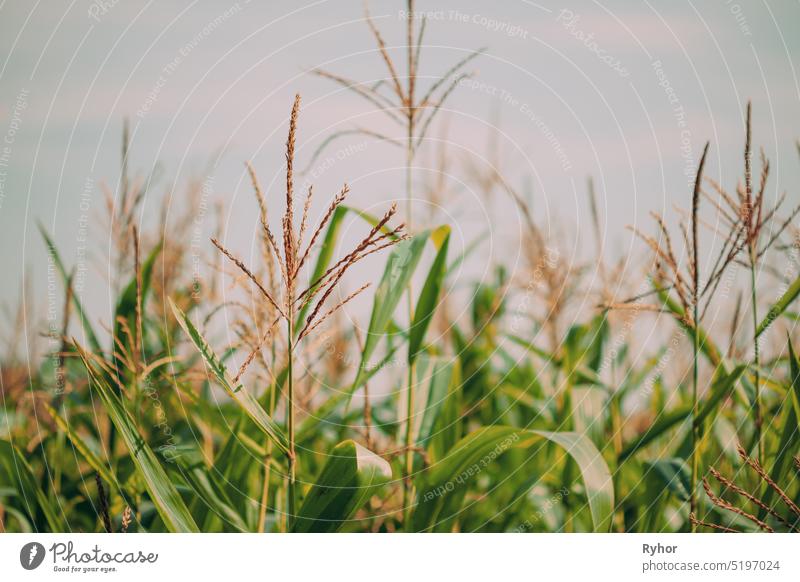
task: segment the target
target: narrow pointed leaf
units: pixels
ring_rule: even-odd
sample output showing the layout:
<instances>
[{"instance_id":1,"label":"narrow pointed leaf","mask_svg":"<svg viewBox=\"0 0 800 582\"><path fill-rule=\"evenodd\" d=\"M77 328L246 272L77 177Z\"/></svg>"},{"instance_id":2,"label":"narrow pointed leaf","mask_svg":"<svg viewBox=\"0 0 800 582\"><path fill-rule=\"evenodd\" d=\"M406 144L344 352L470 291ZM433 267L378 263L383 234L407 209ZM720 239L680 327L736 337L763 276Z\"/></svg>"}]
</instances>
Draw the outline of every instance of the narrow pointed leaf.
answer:
<instances>
[{"instance_id":1,"label":"narrow pointed leaf","mask_svg":"<svg viewBox=\"0 0 800 582\"><path fill-rule=\"evenodd\" d=\"M422 348L425 336L438 304L446 269L446 261L450 238L450 227L442 227L434 232L438 233L442 228L446 229L439 234L438 252L430 269L418 299L409 335L408 361L410 365L414 362Z\"/></svg>"},{"instance_id":2,"label":"narrow pointed leaf","mask_svg":"<svg viewBox=\"0 0 800 582\"><path fill-rule=\"evenodd\" d=\"M61 510L52 502L41 488L31 466L17 448L12 443L0 439L0 466L6 474L6 478L14 485L18 492L24 511L30 518L30 522L36 524L36 507L41 511L50 532L57 533L66 531L61 515ZM41 529L37 525L37 530Z\"/></svg>"},{"instance_id":3,"label":"narrow pointed leaf","mask_svg":"<svg viewBox=\"0 0 800 582\"><path fill-rule=\"evenodd\" d=\"M101 348L100 344L77 294L73 292L72 297L72 304L81 321L82 328L92 349L99 352ZM42 225L38 223L38 227L48 249L48 251L65 285L69 282L69 275L55 245Z\"/></svg>"},{"instance_id":4,"label":"narrow pointed leaf","mask_svg":"<svg viewBox=\"0 0 800 582\"><path fill-rule=\"evenodd\" d=\"M220 482L219 475L212 469L206 467L200 453L196 451L187 452L177 456L177 464L180 468L180 474L197 497L203 504L207 510L215 514L218 518L238 532L247 532L248 528L245 522L232 506L231 502L227 495L224 483Z\"/></svg>"},{"instance_id":5,"label":"narrow pointed leaf","mask_svg":"<svg viewBox=\"0 0 800 582\"><path fill-rule=\"evenodd\" d=\"M425 232L415 236L396 245L388 257L383 275L374 298L372 313L361 357L361 362L350 392L355 391L355 386L360 385L365 374L371 358L380 340L385 334L397 306L401 299L421 257L430 232Z\"/></svg>"},{"instance_id":6,"label":"narrow pointed leaf","mask_svg":"<svg viewBox=\"0 0 800 582\"><path fill-rule=\"evenodd\" d=\"M124 289L117 305L115 316L115 333L121 338L121 333L119 319L123 319L129 322L130 329L133 331L133 324L136 310L137 292L137 277L135 274ZM141 266L142 280L141 299L144 309L144 305L150 286L154 265L163 245L160 241L151 251Z\"/></svg>"},{"instance_id":7,"label":"narrow pointed leaf","mask_svg":"<svg viewBox=\"0 0 800 582\"><path fill-rule=\"evenodd\" d=\"M417 415L417 420L414 424L413 442L420 448L426 448L433 434L434 427L439 417L439 413L447 399L448 389L454 376L454 369L457 361L441 358L420 359L418 367L418 380L428 380L424 384L424 390L420 390L420 399L425 399L414 408L423 412ZM423 361L428 364L423 366Z\"/></svg>"},{"instance_id":8,"label":"narrow pointed leaf","mask_svg":"<svg viewBox=\"0 0 800 582\"><path fill-rule=\"evenodd\" d=\"M147 490L161 518L171 532L199 532L198 528L183 500L164 470L155 454L139 432L132 418L118 397L90 362L84 350L76 345L93 387L98 391L110 419L125 443L133 461L143 479Z\"/></svg>"},{"instance_id":9,"label":"narrow pointed leaf","mask_svg":"<svg viewBox=\"0 0 800 582\"><path fill-rule=\"evenodd\" d=\"M770 309L759 325L756 331L756 337L760 336L774 321L784 313L789 306L800 294L800 277L797 277L792 283L774 305Z\"/></svg>"},{"instance_id":10,"label":"narrow pointed leaf","mask_svg":"<svg viewBox=\"0 0 800 582\"><path fill-rule=\"evenodd\" d=\"M790 366L790 377L791 389L787 391L786 399L783 406L785 411L780 425L782 428L776 456L770 471L770 478L777 483L781 483L791 463L791 456L797 450L800 439L800 367L790 339L788 347ZM774 490L768 486L762 499L765 504L770 505L774 495ZM759 512L762 519L765 513L763 509Z\"/></svg>"},{"instance_id":11,"label":"narrow pointed leaf","mask_svg":"<svg viewBox=\"0 0 800 582\"><path fill-rule=\"evenodd\" d=\"M82 437L74 431L66 419L62 418L54 408L48 405L47 410L61 431L65 434L77 451L83 458L100 476L103 481L114 485L117 490L121 492L121 487L113 473L110 470L107 462L103 462L92 450Z\"/></svg>"},{"instance_id":12,"label":"narrow pointed leaf","mask_svg":"<svg viewBox=\"0 0 800 582\"><path fill-rule=\"evenodd\" d=\"M658 479L662 488L666 488L677 497L680 501L688 501L690 497L691 483L690 475L688 469L684 460L679 458L670 458L651 461L644 464L649 472Z\"/></svg>"},{"instance_id":13,"label":"narrow pointed leaf","mask_svg":"<svg viewBox=\"0 0 800 582\"><path fill-rule=\"evenodd\" d=\"M685 315L682 308L670 297L667 291L663 290L659 290L658 295L666 308L676 316L675 318L679 325L685 330L692 340L697 332L699 335L700 350L715 367L723 366L724 367L720 351L710 338L705 330L701 326L696 330L692 327L685 324L683 319Z\"/></svg>"},{"instance_id":14,"label":"narrow pointed leaf","mask_svg":"<svg viewBox=\"0 0 800 582\"><path fill-rule=\"evenodd\" d=\"M214 352L188 317L170 299L170 304L177 320L202 357L206 364L218 381L228 394L244 411L251 420L285 453L289 451L288 439L282 428L273 421L255 397L240 385L234 388L233 383L224 364Z\"/></svg>"},{"instance_id":15,"label":"narrow pointed leaf","mask_svg":"<svg viewBox=\"0 0 800 582\"><path fill-rule=\"evenodd\" d=\"M619 455L619 461L621 462L637 452L669 430L684 421L691 418L693 408L689 405L684 405L674 410L660 415L658 420L641 435L626 445ZM710 392L700 407L694 423L699 424L715 411L724 398L731 392L746 369L746 365L738 365L731 373L727 374L720 368L720 374L711 387Z\"/></svg>"},{"instance_id":16,"label":"narrow pointed leaf","mask_svg":"<svg viewBox=\"0 0 800 582\"><path fill-rule=\"evenodd\" d=\"M348 206L340 205L335 210L329 221L318 253L315 265L308 282L314 282L319 280L329 267L331 262L345 216L349 212L361 218L371 226L375 226L379 219L366 212ZM299 333L311 304L306 304L298 313L296 320L295 330ZM388 226L384 226L380 231L387 234L392 231Z\"/></svg>"}]
</instances>

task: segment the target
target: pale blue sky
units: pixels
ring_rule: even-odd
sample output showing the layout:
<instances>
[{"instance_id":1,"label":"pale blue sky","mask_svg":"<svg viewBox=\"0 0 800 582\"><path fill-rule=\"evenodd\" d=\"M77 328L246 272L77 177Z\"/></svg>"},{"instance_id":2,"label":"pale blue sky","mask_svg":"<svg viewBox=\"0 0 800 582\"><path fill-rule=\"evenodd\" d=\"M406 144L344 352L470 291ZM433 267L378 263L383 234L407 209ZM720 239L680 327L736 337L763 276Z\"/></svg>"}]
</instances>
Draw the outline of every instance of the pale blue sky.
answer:
<instances>
[{"instance_id":1,"label":"pale blue sky","mask_svg":"<svg viewBox=\"0 0 800 582\"><path fill-rule=\"evenodd\" d=\"M224 199L228 209L226 238L233 247L246 248L254 230L254 207L241 162L253 158L265 184L279 177L288 108L295 92L303 93L300 162L331 132L358 124L398 134L396 129L370 114L366 103L306 71L320 65L361 81L383 79L387 74L363 21L362 1L197 2L51 1L44 2L0 1L0 138L7 166L0 165L0 228L3 234L1 301L15 300L26 265L40 294L46 283L46 256L34 223L39 219L52 231L68 262L74 262L81 214L81 193L90 179L93 217L101 205L100 180L117 180L122 119L130 116L133 134L131 168L145 170L160 160L169 181L201 176L210 160L214 162L214 196ZM502 172L514 183L531 183L537 217L586 233L585 177L595 176L610 253L628 253L627 224L645 222L648 212L684 203L689 195L688 178L706 140L712 141L709 173L732 188L741 172L743 112L747 99L753 99L755 141L765 147L775 170L769 196L788 189L790 201L800 201L800 165L793 141L800 136L800 91L797 79L799 2L624 2L534 2L507 0L503 2L418 2L418 10L430 12L420 74L432 78L470 51L485 46L488 52L471 67L481 85L458 87L445 109L452 154L459 160L486 156L488 129L497 121ZM314 178L319 206L346 180L353 185L352 204L377 211L404 194L399 149L355 137L328 150L334 161ZM514 263L519 251L514 242L520 224L508 201L497 197L489 209L458 166L451 167L453 183L465 181L446 204L460 246L493 218L492 254ZM389 47L403 45L405 2L371 2L371 11ZM102 279L94 277L97 287L83 290L101 315L109 299ZM160 203L156 196L146 201L144 221L151 220ZM90 237L105 245L99 223L90 222ZM591 239L583 234L570 252L580 253ZM418 158L419 165L433 164L430 146Z\"/></svg>"}]
</instances>

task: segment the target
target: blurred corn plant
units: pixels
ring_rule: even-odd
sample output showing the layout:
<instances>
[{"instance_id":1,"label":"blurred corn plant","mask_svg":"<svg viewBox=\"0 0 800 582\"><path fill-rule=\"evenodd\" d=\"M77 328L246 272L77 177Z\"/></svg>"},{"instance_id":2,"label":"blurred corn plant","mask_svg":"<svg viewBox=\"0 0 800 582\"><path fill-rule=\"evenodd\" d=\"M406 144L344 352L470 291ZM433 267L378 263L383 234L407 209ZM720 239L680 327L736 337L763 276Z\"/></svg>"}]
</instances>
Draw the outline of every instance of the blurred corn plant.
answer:
<instances>
[{"instance_id":1,"label":"blurred corn plant","mask_svg":"<svg viewBox=\"0 0 800 582\"><path fill-rule=\"evenodd\" d=\"M525 272L493 264L485 281L471 282L468 303L436 333L429 333L470 247L454 257L447 224L416 231L393 225L394 206L377 218L346 204L346 185L332 200L312 229L311 189L297 212L293 178L300 102L297 97L288 120L285 191L278 201L263 193L253 166L247 166L258 206L257 258L242 260L217 227L212 242L197 244L191 231L202 181L187 187L185 214L162 218L156 232L136 224L137 211L155 178L128 179L128 144L124 138L122 178L109 194L108 221L116 246L107 261L119 282L111 325L99 328L75 291L75 270L63 260L46 228L41 233L64 290L61 322L47 325L44 355L35 341L21 355L18 343L38 325L26 308L11 312L1 366L0 525L4 531L162 532L507 531L528 532L797 531L800 383L794 302L800 292L797 270L784 270L779 292L756 279L756 312L752 333L741 334L741 306L734 311L728 336L704 327L708 305L726 302L716 289L728 269L779 260L797 266L794 211L764 238L749 233L765 220L715 204L713 211L730 213L729 230L707 264L700 244L706 198L701 162L681 245L674 244L665 220L657 216L655 237L642 236L656 260L641 264L653 287L643 293L611 280L620 273L609 268L597 290L587 268L571 265L544 234L522 196L503 177L489 176L524 212ZM354 296L366 297L367 286L346 290L352 265L362 261L378 267L368 320L363 329L340 315ZM739 202L746 208L762 208L763 186L750 192L749 164ZM364 237L346 251L340 238L348 220L364 227ZM649 314L657 316L646 351L632 324ZM400 115L413 107L415 89L393 83ZM421 34L409 26L410 67L416 72ZM599 307L586 314L570 311L584 297L602 297ZM398 315L404 295L411 298L408 317ZM197 278L198 260L211 276ZM415 294L409 283L415 276L421 282ZM753 341L764 340L756 356Z\"/></svg>"},{"instance_id":2,"label":"blurred corn plant","mask_svg":"<svg viewBox=\"0 0 800 582\"><path fill-rule=\"evenodd\" d=\"M449 228L444 226L410 236L389 225L394 209L377 219L345 206L346 186L333 200L315 230L308 229L310 204L307 199L296 231L292 175L299 97L290 117L285 205L280 241L272 234L266 200L250 167L260 211L264 265L251 269L217 238L211 240L232 268L212 262L222 279L230 279L250 299L207 306L218 294L198 295L195 280L155 282L163 273L180 273L191 258L175 251L163 269L165 241L147 242L131 224L129 281L122 289L106 346L71 287L72 278L48 235L43 235L65 285L65 317L77 312L77 321L64 323L59 346L41 368L26 378L30 390L4 393L6 403L34 392L41 408L23 418L9 405L3 451L2 516L6 530L157 531L279 531L396 530L441 531L479 527L465 507L503 471L512 456L525 455L544 466L577 468L570 480L574 497L569 519L574 529L608 530L614 512L613 490L607 464L586 436L529 422L521 409L492 424L490 410L482 402L486 387L462 375L482 365L469 352L495 349L503 316L502 297L492 285L480 286L472 309L471 340L459 329L454 332L456 358L425 339L448 275L459 259L448 263ZM297 374L328 354L312 337L329 324L341 335L335 313L366 286L337 300L335 293L350 265L392 246L376 289L366 335L356 341L358 366L335 367L329 378ZM375 375L398 362L414 366L416 391L413 421L407 425L401 389L358 410L352 404ZM434 251L407 330L393 316L428 246ZM217 313L230 308L239 312L231 345L218 351L205 338ZM347 214L367 223L367 235L352 251L334 259L341 225ZM414 498L407 508L396 495L410 450ZM155 299L153 289L170 289L171 314L165 318L163 298ZM367 437L377 450L368 449L359 424L365 413L374 434ZM513 485L525 497L528 471L516 474ZM547 469L547 477L560 484L559 469ZM502 372L498 369L485 376L493 384ZM241 362L235 374L227 371L234 360ZM504 396L491 404L496 411L508 397ZM405 343L406 358L395 358ZM496 285L504 287L502 269ZM498 502L512 501L503 493Z\"/></svg>"}]
</instances>

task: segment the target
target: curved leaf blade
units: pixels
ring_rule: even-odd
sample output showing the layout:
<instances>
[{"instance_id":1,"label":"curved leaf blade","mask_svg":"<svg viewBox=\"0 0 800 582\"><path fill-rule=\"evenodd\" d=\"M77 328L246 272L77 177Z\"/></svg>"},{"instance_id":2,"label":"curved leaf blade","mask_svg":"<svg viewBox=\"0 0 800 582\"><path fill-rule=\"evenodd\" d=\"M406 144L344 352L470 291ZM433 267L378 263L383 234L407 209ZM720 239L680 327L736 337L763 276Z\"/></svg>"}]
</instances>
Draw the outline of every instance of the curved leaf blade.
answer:
<instances>
[{"instance_id":1,"label":"curved leaf blade","mask_svg":"<svg viewBox=\"0 0 800 582\"><path fill-rule=\"evenodd\" d=\"M684 405L674 410L661 415L658 420L641 435L625 446L618 456L619 463L623 461L634 454L659 437L674 426L691 417L692 409L691 405ZM711 386L710 393L700 409L694 422L698 424L702 422L715 411L720 402L732 391L736 383L740 379L747 367L743 364L738 366L729 374L725 373L723 369L719 368L720 375Z\"/></svg>"},{"instance_id":2,"label":"curved leaf blade","mask_svg":"<svg viewBox=\"0 0 800 582\"><path fill-rule=\"evenodd\" d=\"M89 465L96 471L105 482L113 484L121 493L121 487L116 478L109 468L108 464L103 462L92 450L82 437L74 431L67 420L59 415L59 413L52 407L46 404L48 412L58 427L67 437L75 448Z\"/></svg>"},{"instance_id":3,"label":"curved leaf blade","mask_svg":"<svg viewBox=\"0 0 800 582\"><path fill-rule=\"evenodd\" d=\"M800 277L797 277L777 301L770 309L759 325L756 331L756 337L758 337L779 317L784 313L789 306L800 294Z\"/></svg>"},{"instance_id":4,"label":"curved leaf blade","mask_svg":"<svg viewBox=\"0 0 800 582\"><path fill-rule=\"evenodd\" d=\"M656 478L658 478L662 488L665 487L681 501L688 501L690 497L691 485L691 480L689 471L684 460L680 458L670 458L646 462L645 464Z\"/></svg>"},{"instance_id":5,"label":"curved leaf blade","mask_svg":"<svg viewBox=\"0 0 800 582\"><path fill-rule=\"evenodd\" d=\"M351 440L346 440L335 447L316 482L312 486L305 498L295 521L293 531L298 532L325 532L329 533L337 531L387 482L392 478L391 468L388 462L374 453Z\"/></svg>"},{"instance_id":6,"label":"curved leaf blade","mask_svg":"<svg viewBox=\"0 0 800 582\"><path fill-rule=\"evenodd\" d=\"M418 264L430 233L426 231L396 245L388 257L382 278L374 297L373 307L370 321L362 352L360 365L350 391L351 395L362 382L369 361L375 350L379 341L384 335L390 323L395 310Z\"/></svg>"},{"instance_id":7,"label":"curved leaf blade","mask_svg":"<svg viewBox=\"0 0 800 582\"><path fill-rule=\"evenodd\" d=\"M81 302L74 292L72 295L72 304L80 319L82 328L92 349L99 352L101 348L98 338L92 327ZM65 285L68 284L70 277L53 241L49 236L43 225L37 224L49 253Z\"/></svg>"},{"instance_id":8,"label":"curved leaf blade","mask_svg":"<svg viewBox=\"0 0 800 582\"><path fill-rule=\"evenodd\" d=\"M177 457L177 463L181 475L197 497L203 504L205 509L209 510L221 520L229 525L238 532L247 532L248 528L242 517L234 509L225 489L225 484L221 482L216 471L206 466L201 455L198 451L188 451Z\"/></svg>"},{"instance_id":9,"label":"curved leaf blade","mask_svg":"<svg viewBox=\"0 0 800 582\"><path fill-rule=\"evenodd\" d=\"M51 532L57 533L66 531L59 510L47 496L38 483L31 466L17 448L10 442L0 439L0 465L11 479L12 483L16 482L16 487L24 504L25 512L29 515L31 523L36 524L34 508L31 503L31 496L33 496Z\"/></svg>"},{"instance_id":10,"label":"curved leaf blade","mask_svg":"<svg viewBox=\"0 0 800 582\"><path fill-rule=\"evenodd\" d=\"M774 482L781 483L790 465L790 458L800 442L800 367L790 339L788 345L791 389L787 391L786 398L783 405L785 411L781 420L782 430L776 456L770 471L770 477ZM765 491L762 501L769 506L776 492L769 486ZM765 512L762 508L759 512L759 516L763 518Z\"/></svg>"},{"instance_id":11,"label":"curved leaf blade","mask_svg":"<svg viewBox=\"0 0 800 582\"><path fill-rule=\"evenodd\" d=\"M126 444L132 459L144 480L145 486L160 516L171 532L199 532L198 528L182 498L162 467L155 454L139 433L132 418L125 409L122 403L99 373L94 368L83 349L76 342L76 347L88 373L91 383L100 395L110 419Z\"/></svg>"},{"instance_id":12,"label":"curved leaf blade","mask_svg":"<svg viewBox=\"0 0 800 582\"><path fill-rule=\"evenodd\" d=\"M234 388L227 372L225 365L212 349L184 312L174 304L170 298L170 305L177 320L202 357L208 367L221 385L229 395L244 411L251 420L286 454L289 450L288 439L282 428L273 421L255 397L240 385Z\"/></svg>"},{"instance_id":13,"label":"curved leaf blade","mask_svg":"<svg viewBox=\"0 0 800 582\"><path fill-rule=\"evenodd\" d=\"M614 508L614 492L610 471L602 456L589 439L576 433L521 430L505 426L481 428L459 441L451 453L425 474L419 477L418 495L413 517L413 530L418 531L447 531L458 513L467 489L466 480L482 468L501 454L512 448L528 447L540 441L546 441L556 444L565 450L578 465L586 490L594 531L601 532L610 530Z\"/></svg>"}]
</instances>

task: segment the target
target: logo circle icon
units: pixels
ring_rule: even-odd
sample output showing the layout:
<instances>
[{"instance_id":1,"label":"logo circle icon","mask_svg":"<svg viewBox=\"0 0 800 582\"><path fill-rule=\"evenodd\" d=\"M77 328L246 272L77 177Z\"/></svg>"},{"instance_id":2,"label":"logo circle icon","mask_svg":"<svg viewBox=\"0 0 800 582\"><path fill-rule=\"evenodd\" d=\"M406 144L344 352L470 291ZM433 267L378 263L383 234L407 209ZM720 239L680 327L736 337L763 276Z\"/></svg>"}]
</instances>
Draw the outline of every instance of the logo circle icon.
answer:
<instances>
[{"instance_id":1,"label":"logo circle icon","mask_svg":"<svg viewBox=\"0 0 800 582\"><path fill-rule=\"evenodd\" d=\"M33 570L40 566L44 559L46 554L44 546L37 542L29 542L23 546L20 552L20 562L23 568L27 570Z\"/></svg>"}]
</instances>

